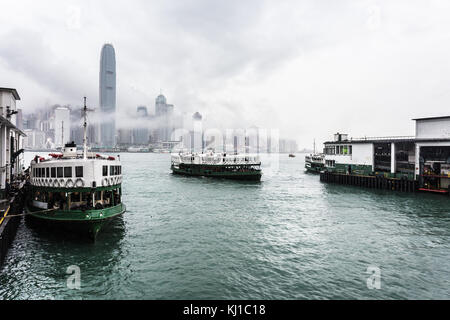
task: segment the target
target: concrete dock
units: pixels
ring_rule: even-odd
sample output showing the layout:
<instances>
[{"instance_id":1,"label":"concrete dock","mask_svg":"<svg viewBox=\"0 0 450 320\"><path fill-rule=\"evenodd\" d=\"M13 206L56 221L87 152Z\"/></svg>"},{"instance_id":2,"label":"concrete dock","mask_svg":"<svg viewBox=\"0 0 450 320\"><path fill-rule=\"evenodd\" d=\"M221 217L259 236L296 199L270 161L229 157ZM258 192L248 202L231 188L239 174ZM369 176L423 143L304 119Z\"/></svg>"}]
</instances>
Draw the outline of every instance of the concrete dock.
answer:
<instances>
[{"instance_id":1,"label":"concrete dock","mask_svg":"<svg viewBox=\"0 0 450 320\"><path fill-rule=\"evenodd\" d=\"M418 185L417 181L413 180L401 179L387 178L382 176L368 176L360 175L342 174L324 171L320 172L320 181L325 182L356 186L369 188L376 189L393 190L403 192L416 192L418 189Z\"/></svg>"},{"instance_id":2,"label":"concrete dock","mask_svg":"<svg viewBox=\"0 0 450 320\"><path fill-rule=\"evenodd\" d=\"M15 237L18 227L22 218L21 213L22 215L24 200L24 195L23 191L24 183L21 183L19 187L14 192L12 197L8 199L4 199L0 201L0 269L3 264L10 246Z\"/></svg>"}]
</instances>

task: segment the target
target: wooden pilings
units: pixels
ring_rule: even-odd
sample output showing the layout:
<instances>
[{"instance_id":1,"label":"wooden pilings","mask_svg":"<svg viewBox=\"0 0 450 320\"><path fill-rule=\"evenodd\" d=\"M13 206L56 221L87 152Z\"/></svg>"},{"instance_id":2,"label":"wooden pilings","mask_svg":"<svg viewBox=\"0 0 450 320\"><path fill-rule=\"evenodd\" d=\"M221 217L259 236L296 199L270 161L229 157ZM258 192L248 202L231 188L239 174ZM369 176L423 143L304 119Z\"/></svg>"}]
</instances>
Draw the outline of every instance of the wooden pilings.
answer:
<instances>
[{"instance_id":1,"label":"wooden pilings","mask_svg":"<svg viewBox=\"0 0 450 320\"><path fill-rule=\"evenodd\" d=\"M403 192L415 192L418 188L418 184L416 180L398 179L388 178L381 176L373 176L351 175L341 174L329 172L320 172L320 181L322 182L335 183L339 184L357 186L367 188L377 189L392 190Z\"/></svg>"}]
</instances>

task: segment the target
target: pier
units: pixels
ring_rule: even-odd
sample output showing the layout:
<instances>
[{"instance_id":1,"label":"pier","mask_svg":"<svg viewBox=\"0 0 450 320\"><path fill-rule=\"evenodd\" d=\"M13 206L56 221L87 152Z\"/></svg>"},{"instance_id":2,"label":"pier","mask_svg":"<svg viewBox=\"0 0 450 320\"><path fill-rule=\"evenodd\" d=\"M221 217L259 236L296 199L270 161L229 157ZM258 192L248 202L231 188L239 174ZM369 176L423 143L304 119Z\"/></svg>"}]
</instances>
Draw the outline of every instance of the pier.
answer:
<instances>
[{"instance_id":1,"label":"pier","mask_svg":"<svg viewBox=\"0 0 450 320\"><path fill-rule=\"evenodd\" d=\"M338 133L334 135L334 140L325 142L323 170L320 176L320 181L378 189L393 190L404 192L414 192L419 191L443 194L450 194L450 133L448 129L450 125L450 116L433 117L413 119L415 123L416 131L414 136L380 137L349 138L348 134Z\"/></svg>"},{"instance_id":2,"label":"pier","mask_svg":"<svg viewBox=\"0 0 450 320\"><path fill-rule=\"evenodd\" d=\"M373 176L357 175L341 174L332 172L322 171L320 174L320 181L325 182L362 187L374 189L386 190L390 190L404 192L414 192L418 191L418 185L417 181L413 180L402 179L394 178L387 178L383 176Z\"/></svg>"}]
</instances>

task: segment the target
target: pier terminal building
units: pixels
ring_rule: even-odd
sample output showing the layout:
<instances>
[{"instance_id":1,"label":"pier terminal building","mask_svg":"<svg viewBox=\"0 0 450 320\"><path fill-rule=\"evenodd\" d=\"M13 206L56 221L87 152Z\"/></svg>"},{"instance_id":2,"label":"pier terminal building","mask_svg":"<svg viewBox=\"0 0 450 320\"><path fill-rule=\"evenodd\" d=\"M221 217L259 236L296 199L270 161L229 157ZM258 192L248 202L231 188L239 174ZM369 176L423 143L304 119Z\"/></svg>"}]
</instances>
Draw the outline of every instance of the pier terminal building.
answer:
<instances>
[{"instance_id":1,"label":"pier terminal building","mask_svg":"<svg viewBox=\"0 0 450 320\"><path fill-rule=\"evenodd\" d=\"M17 115L16 102L20 97L16 89L0 87L0 199L5 199L5 191L9 186L13 179L13 177L22 172L23 162L23 156L22 152L23 138L25 135L16 125L16 119Z\"/></svg>"},{"instance_id":2,"label":"pier terminal building","mask_svg":"<svg viewBox=\"0 0 450 320\"><path fill-rule=\"evenodd\" d=\"M413 119L416 123L416 131L415 136L389 137L381 137L349 138L347 134L335 133L333 141L324 142L325 172L343 175L374 177L382 177L391 180L393 187L398 180L403 180L415 181L415 188L422 191L428 191L444 193L448 193L450 189L450 116L436 117Z\"/></svg>"}]
</instances>

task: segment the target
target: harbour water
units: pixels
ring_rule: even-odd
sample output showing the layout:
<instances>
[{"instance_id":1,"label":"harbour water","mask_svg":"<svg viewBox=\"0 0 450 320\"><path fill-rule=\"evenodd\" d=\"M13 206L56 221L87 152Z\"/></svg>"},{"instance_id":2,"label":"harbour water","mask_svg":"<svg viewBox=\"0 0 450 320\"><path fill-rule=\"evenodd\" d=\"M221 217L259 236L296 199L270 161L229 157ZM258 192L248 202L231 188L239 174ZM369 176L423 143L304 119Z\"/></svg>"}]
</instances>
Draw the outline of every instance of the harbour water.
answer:
<instances>
[{"instance_id":1,"label":"harbour water","mask_svg":"<svg viewBox=\"0 0 450 320\"><path fill-rule=\"evenodd\" d=\"M320 183L318 176L304 173L304 155L293 158L280 154L279 172L266 170L261 182L244 182L175 176L170 173L170 154L136 154L126 153L121 155L124 176L123 189L127 211L124 216L111 223L100 235L95 244L76 239L46 234L23 221L0 273L0 299L353 299L443 299L450 299L450 201L448 196L391 192ZM81 290L67 288L67 267L77 265L81 271ZM381 289L368 289L366 271L370 266L381 270Z\"/></svg>"}]
</instances>

